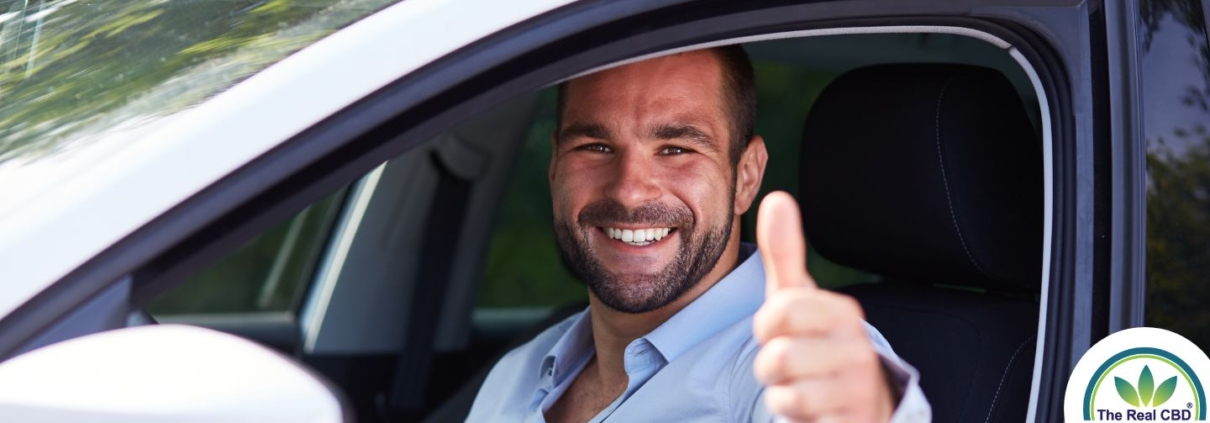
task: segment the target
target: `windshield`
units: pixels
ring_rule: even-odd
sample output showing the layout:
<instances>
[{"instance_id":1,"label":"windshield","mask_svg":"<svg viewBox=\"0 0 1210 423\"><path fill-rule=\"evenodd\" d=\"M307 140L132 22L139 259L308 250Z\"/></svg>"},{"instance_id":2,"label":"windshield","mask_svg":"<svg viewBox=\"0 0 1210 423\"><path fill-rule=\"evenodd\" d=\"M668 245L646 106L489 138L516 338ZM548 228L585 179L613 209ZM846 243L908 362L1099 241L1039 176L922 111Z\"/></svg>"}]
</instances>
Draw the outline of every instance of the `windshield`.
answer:
<instances>
[{"instance_id":1,"label":"windshield","mask_svg":"<svg viewBox=\"0 0 1210 423\"><path fill-rule=\"evenodd\" d=\"M114 133L128 133L201 102L296 51L398 0L58 0L0 0L0 174L50 157L67 155L97 140L131 139L135 136L113 137Z\"/></svg>"}]
</instances>

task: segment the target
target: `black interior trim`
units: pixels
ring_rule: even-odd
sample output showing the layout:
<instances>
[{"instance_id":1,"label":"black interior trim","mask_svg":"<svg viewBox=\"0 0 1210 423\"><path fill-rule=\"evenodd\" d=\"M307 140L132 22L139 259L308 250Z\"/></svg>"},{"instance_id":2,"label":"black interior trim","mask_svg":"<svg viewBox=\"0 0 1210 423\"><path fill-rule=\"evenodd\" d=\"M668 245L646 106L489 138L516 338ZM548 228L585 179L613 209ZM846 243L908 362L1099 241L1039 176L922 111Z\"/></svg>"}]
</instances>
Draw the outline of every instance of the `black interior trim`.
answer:
<instances>
[{"instance_id":1,"label":"black interior trim","mask_svg":"<svg viewBox=\"0 0 1210 423\"><path fill-rule=\"evenodd\" d=\"M429 208L421 246L427 259L421 262L417 279L420 283L414 284L409 300L407 327L395 366L394 378L386 403L380 404L379 412L385 415L416 412L423 407L437 326L433 323L439 320L458 242L462 234L463 222L474 184L471 180L462 179L449 170L437 153L431 153L430 159L439 176L435 193Z\"/></svg>"},{"instance_id":2,"label":"black interior trim","mask_svg":"<svg viewBox=\"0 0 1210 423\"><path fill-rule=\"evenodd\" d=\"M1074 108L1071 97L1072 87L1065 70L1068 65L1040 36L1028 31L1017 32L1026 42L1022 44L1013 43L1033 64L1046 92L1051 117L1052 151L1052 236L1050 242L1050 268L1043 271L1049 272L1048 302L1043 305L1047 316L1045 334L1039 334L1038 339L1045 344L1042 355L1040 378L1037 390L1036 421L1062 421L1064 389L1068 373L1076 363L1070 359L1072 353L1070 342L1074 329L1069 319L1090 308L1088 296L1075 295L1074 281L1077 267L1074 261L1078 245L1076 238L1077 169L1075 140L1077 124L1074 120Z\"/></svg>"},{"instance_id":3,"label":"black interior trim","mask_svg":"<svg viewBox=\"0 0 1210 423\"><path fill-rule=\"evenodd\" d=\"M238 245L373 168L423 142L464 117L568 75L636 55L718 39L790 30L880 25L947 25L971 27L997 35L1015 45L1035 64L1048 93L1055 136L1055 235L1052 241L1052 288L1046 339L1072 339L1068 321L1059 319L1080 310L1071 285L1060 282L1074 280L1075 232L1075 127L1063 63L1044 38L1032 34L1025 26L1002 21L936 15L986 15L986 10L965 1L941 1L925 4L887 0L854 3L801 4L705 1L682 6L680 1L591 1L573 4L518 25L466 47L407 76L283 144L174 208L79 268L0 321L0 357L4 357L71 309L136 267L134 301L140 306ZM1061 413L1061 383L1072 363L1061 341L1055 348L1047 348L1040 411L1039 417ZM1021 18L1025 22L1042 27L1046 24Z\"/></svg>"},{"instance_id":4,"label":"black interior trim","mask_svg":"<svg viewBox=\"0 0 1210 423\"><path fill-rule=\"evenodd\" d=\"M1103 4L1096 7L1089 19L1093 46L1091 50L1093 113L1097 118L1093 119L1092 134L1096 148L1094 154L1094 208L1096 216L1109 216L1114 204L1112 167L1113 149L1108 83L1106 24L1105 8ZM1093 297L1091 315L1093 322L1090 338L1094 343L1109 335L1110 317L1109 313L1110 291L1111 258L1113 234L1111 218L1099 218L1094 221L1093 229L1095 234L1094 249L1096 257L1093 273Z\"/></svg>"}]
</instances>

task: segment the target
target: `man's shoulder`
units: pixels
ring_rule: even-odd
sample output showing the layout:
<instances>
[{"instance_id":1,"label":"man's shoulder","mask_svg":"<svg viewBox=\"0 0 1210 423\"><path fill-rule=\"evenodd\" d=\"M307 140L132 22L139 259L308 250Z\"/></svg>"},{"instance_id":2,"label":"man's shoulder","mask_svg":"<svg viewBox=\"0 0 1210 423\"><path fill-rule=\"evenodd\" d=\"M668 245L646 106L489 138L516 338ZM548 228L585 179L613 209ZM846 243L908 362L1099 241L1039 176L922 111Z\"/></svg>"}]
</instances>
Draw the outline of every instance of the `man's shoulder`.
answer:
<instances>
[{"instance_id":1,"label":"man's shoulder","mask_svg":"<svg viewBox=\"0 0 1210 423\"><path fill-rule=\"evenodd\" d=\"M673 363L682 362L686 365L725 371L729 369L739 372L750 371L755 354L760 346L752 334L752 317L748 316L720 330L707 339L687 351Z\"/></svg>"},{"instance_id":2,"label":"man's shoulder","mask_svg":"<svg viewBox=\"0 0 1210 423\"><path fill-rule=\"evenodd\" d=\"M575 323L586 311L581 310L543 330L532 339L509 351L496 362L489 374L487 384L494 384L506 383L514 387L530 383L537 383L540 367L547 355L572 327Z\"/></svg>"},{"instance_id":3,"label":"man's shoulder","mask_svg":"<svg viewBox=\"0 0 1210 423\"><path fill-rule=\"evenodd\" d=\"M581 310L545 329L532 339L511 350L503 356L494 367L499 368L504 364L516 366L518 361L537 367L545 356L571 328L577 320L584 314L586 310Z\"/></svg>"},{"instance_id":4,"label":"man's shoulder","mask_svg":"<svg viewBox=\"0 0 1210 423\"><path fill-rule=\"evenodd\" d=\"M536 388L540 382L540 368L545 357L584 312L580 311L547 328L530 340L506 353L492 368L477 395L467 421L493 421L505 417L515 417L523 415L533 391L527 388Z\"/></svg>"}]
</instances>

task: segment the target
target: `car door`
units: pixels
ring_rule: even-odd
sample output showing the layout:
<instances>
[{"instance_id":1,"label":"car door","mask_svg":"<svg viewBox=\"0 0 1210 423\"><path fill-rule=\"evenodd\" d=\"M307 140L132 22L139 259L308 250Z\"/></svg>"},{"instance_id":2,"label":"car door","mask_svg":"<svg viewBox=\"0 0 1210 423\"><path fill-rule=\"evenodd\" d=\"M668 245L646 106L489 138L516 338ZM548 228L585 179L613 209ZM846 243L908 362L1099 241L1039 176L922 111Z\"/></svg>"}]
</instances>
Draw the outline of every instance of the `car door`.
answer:
<instances>
[{"instance_id":1,"label":"car door","mask_svg":"<svg viewBox=\"0 0 1210 423\"><path fill-rule=\"evenodd\" d=\"M34 272L30 278L46 282L16 300L25 306L8 308L0 326L0 354L10 355L38 336L70 320L69 312L97 298L98 293L127 283L127 295L115 303L142 308L257 235L392 158L405 154L473 115L517 95L594 68L645 55L713 42L809 31L895 26L950 26L998 36L1028 66L1042 102L1047 162L1047 245L1039 335L1030 415L1039 420L1059 419L1066 373L1107 325L1091 317L1109 302L1090 294L1099 287L1096 270L1113 260L1098 243L1097 230L1111 215L1101 206L1109 194L1098 190L1092 173L1106 156L1096 148L1109 136L1089 119L1107 115L1094 104L1100 88L1091 76L1104 68L1090 56L1101 34L1084 29L1105 24L1104 10L1084 2L989 2L947 1L918 4L893 1L784 3L778 2L725 3L639 2L528 3L511 7L467 0L436 4L419 0L388 8L203 105L175 123L188 130L172 146L204 145L207 140L241 139L252 143L180 181L167 180L180 192L160 199L110 233L63 257L54 271ZM194 150L180 148L169 151L155 168L146 164L144 178L170 173L171 166L198 158ZM13 266L32 255L49 253L57 242L29 243L27 254L6 256ZM415 39L404 58L380 54L381 44ZM69 231L51 226L37 228L49 239L64 239ZM132 182L113 192L147 188ZM485 13L464 14L468 7Z\"/></svg>"}]
</instances>

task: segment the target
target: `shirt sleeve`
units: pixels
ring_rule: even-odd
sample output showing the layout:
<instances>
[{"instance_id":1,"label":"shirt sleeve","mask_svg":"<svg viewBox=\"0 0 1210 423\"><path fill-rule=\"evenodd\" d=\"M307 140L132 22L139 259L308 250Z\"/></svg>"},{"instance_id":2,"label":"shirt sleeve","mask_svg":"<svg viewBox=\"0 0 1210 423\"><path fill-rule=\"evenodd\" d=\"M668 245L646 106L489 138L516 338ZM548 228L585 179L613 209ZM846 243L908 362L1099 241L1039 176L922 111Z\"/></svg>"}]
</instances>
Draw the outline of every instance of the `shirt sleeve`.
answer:
<instances>
[{"instance_id":1,"label":"shirt sleeve","mask_svg":"<svg viewBox=\"0 0 1210 423\"><path fill-rule=\"evenodd\" d=\"M898 384L898 392L902 392L903 396L891 417L890 423L904 423L931 422L931 407L919 385L919 373L915 368L905 362L894 352L889 343L874 327L866 323L865 326L870 339L884 366L890 373L894 382Z\"/></svg>"},{"instance_id":2,"label":"shirt sleeve","mask_svg":"<svg viewBox=\"0 0 1210 423\"><path fill-rule=\"evenodd\" d=\"M884 366L890 373L898 391L903 393L902 397L890 419L890 423L926 423L931 422L931 407L919 385L919 373L915 368L905 362L894 352L889 343L875 328L866 323L865 326L869 337ZM761 389L758 400L754 401L751 421L763 423L772 422L785 422L786 420L768 411L765 406L764 395L765 390Z\"/></svg>"}]
</instances>

